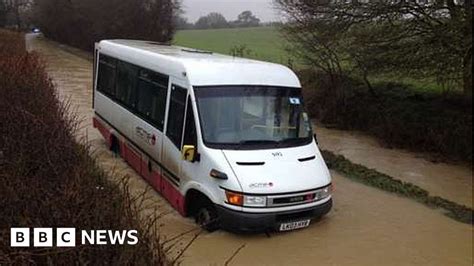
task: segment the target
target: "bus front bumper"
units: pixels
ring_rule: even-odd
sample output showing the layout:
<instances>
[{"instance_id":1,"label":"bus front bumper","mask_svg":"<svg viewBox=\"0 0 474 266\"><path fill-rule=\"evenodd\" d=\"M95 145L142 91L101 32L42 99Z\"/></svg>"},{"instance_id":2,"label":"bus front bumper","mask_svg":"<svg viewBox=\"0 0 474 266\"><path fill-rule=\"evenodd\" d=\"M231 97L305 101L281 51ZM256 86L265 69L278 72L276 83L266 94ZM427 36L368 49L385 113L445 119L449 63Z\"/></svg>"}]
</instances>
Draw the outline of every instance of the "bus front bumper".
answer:
<instances>
[{"instance_id":1,"label":"bus front bumper","mask_svg":"<svg viewBox=\"0 0 474 266\"><path fill-rule=\"evenodd\" d=\"M319 219L330 211L332 207L332 198L324 203L313 207L294 210L281 212L263 213L251 213L235 211L221 206L216 206L219 216L220 227L226 230L240 232L255 232L274 231L278 231L282 223L285 223L310 219Z\"/></svg>"}]
</instances>

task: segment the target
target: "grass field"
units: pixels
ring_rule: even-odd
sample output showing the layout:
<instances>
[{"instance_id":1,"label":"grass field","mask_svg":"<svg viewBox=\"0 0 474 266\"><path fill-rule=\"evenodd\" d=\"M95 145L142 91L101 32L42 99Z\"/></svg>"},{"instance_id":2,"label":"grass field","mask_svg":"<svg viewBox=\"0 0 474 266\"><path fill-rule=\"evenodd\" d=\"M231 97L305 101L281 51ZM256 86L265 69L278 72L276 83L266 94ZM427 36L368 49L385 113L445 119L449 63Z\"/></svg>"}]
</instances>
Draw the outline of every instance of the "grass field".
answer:
<instances>
[{"instance_id":1,"label":"grass field","mask_svg":"<svg viewBox=\"0 0 474 266\"><path fill-rule=\"evenodd\" d=\"M299 61L292 57L285 49L289 44L281 35L277 27L257 27L255 28L234 28L218 29L196 30L182 30L177 32L174 39L174 44L187 47L206 50L224 54L232 54L231 49L236 46L245 45L250 50L250 54L245 54L245 57L266 61L288 65L290 57L294 65L298 68L304 68L304 66L297 63ZM403 77L384 75L370 77L373 83L390 81L403 83L412 86L416 92L440 92L444 89L432 79L423 78Z\"/></svg>"},{"instance_id":2,"label":"grass field","mask_svg":"<svg viewBox=\"0 0 474 266\"><path fill-rule=\"evenodd\" d=\"M200 30L186 30L178 31L174 40L174 44L187 47L208 50L214 52L226 54L231 54L231 49L236 46L245 45L251 52L245 57L278 63L287 64L290 55L285 51L286 41L281 37L277 28L271 27L258 27L256 28L242 28L222 29Z\"/></svg>"}]
</instances>

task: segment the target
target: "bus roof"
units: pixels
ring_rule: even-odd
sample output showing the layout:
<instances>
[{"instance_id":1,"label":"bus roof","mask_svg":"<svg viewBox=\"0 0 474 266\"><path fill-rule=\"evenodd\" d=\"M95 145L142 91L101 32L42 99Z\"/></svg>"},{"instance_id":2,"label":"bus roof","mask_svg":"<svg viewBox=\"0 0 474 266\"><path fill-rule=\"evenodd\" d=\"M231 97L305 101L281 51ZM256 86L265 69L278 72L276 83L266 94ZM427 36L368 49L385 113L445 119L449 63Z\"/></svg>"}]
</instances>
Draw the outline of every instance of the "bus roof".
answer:
<instances>
[{"instance_id":1,"label":"bus roof","mask_svg":"<svg viewBox=\"0 0 474 266\"><path fill-rule=\"evenodd\" d=\"M155 42L131 40L104 40L99 43L98 48L100 52L109 55L136 65L142 66L151 70L179 78L187 78L191 86L235 85L259 85L272 86L295 87L299 88L301 85L296 75L288 68L282 65L237 57L230 56L199 50L177 46L164 45Z\"/></svg>"}]
</instances>

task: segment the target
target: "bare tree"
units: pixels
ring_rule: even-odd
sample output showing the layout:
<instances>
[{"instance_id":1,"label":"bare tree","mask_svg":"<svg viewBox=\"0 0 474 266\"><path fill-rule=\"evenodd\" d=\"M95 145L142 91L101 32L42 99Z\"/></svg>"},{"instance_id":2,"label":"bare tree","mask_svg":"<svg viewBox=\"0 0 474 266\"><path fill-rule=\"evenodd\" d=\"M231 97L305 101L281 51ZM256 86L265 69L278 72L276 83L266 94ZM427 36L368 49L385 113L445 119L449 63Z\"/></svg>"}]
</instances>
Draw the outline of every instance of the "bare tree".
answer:
<instances>
[{"instance_id":1,"label":"bare tree","mask_svg":"<svg viewBox=\"0 0 474 266\"><path fill-rule=\"evenodd\" d=\"M33 2L32 0L0 0L0 26L3 25L10 24L15 25L19 30L25 26L22 19L22 12L24 12L30 8ZM7 20L9 14L12 19L9 24Z\"/></svg>"},{"instance_id":2,"label":"bare tree","mask_svg":"<svg viewBox=\"0 0 474 266\"><path fill-rule=\"evenodd\" d=\"M168 42L171 40L175 30L175 17L180 9L179 1L175 0L104 0L100 1L92 0L36 0L35 10L36 12L36 20L46 35L59 41L85 49L91 49L95 41L114 38L143 39L161 42Z\"/></svg>"},{"instance_id":3,"label":"bare tree","mask_svg":"<svg viewBox=\"0 0 474 266\"><path fill-rule=\"evenodd\" d=\"M0 1L0 27L2 27L6 25L7 8L5 1L1 0Z\"/></svg>"},{"instance_id":4,"label":"bare tree","mask_svg":"<svg viewBox=\"0 0 474 266\"><path fill-rule=\"evenodd\" d=\"M237 19L234 23L236 27L256 27L260 25L260 19L255 16L251 11L247 10L248 11L243 11L243 12L239 14Z\"/></svg>"},{"instance_id":5,"label":"bare tree","mask_svg":"<svg viewBox=\"0 0 474 266\"><path fill-rule=\"evenodd\" d=\"M207 15L199 18L195 24L196 29L202 29L221 28L225 28L229 26L228 22L222 14L214 12L212 12Z\"/></svg>"},{"instance_id":6,"label":"bare tree","mask_svg":"<svg viewBox=\"0 0 474 266\"><path fill-rule=\"evenodd\" d=\"M352 69L360 72L370 86L367 78L370 73L393 73L423 77L435 77L440 84L463 87L466 95L470 98L472 94L472 17L471 0L458 1L452 0L439 0L417 1L399 0L387 1L355 0L349 1L319 0L315 1L303 0L275 0L276 4L286 16L289 22L284 28L287 38L303 50L298 51L306 61L319 68L329 72L340 67L342 61L346 69Z\"/></svg>"}]
</instances>

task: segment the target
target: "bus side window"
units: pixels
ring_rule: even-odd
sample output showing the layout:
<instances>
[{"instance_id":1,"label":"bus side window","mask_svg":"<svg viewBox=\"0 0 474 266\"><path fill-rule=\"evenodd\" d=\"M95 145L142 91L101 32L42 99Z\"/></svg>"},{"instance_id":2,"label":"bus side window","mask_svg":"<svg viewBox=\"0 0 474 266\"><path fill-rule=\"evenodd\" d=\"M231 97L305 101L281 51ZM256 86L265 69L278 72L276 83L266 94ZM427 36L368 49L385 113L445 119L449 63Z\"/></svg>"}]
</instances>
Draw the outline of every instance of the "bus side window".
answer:
<instances>
[{"instance_id":1,"label":"bus side window","mask_svg":"<svg viewBox=\"0 0 474 266\"><path fill-rule=\"evenodd\" d=\"M98 79L97 90L113 98L115 95L115 91L116 69L116 60L108 56L102 55L104 54L99 54L99 60Z\"/></svg>"},{"instance_id":2,"label":"bus side window","mask_svg":"<svg viewBox=\"0 0 474 266\"><path fill-rule=\"evenodd\" d=\"M187 108L186 115L186 120L184 137L183 142L183 146L186 145L192 145L196 147L197 145L197 137L196 128L193 110L190 98L188 98Z\"/></svg>"},{"instance_id":3,"label":"bus side window","mask_svg":"<svg viewBox=\"0 0 474 266\"><path fill-rule=\"evenodd\" d=\"M166 134L169 138L175 145L179 149L181 149L181 142L184 120L186 99L187 95L187 90L176 85L172 85L171 97L167 125L167 130Z\"/></svg>"},{"instance_id":4,"label":"bus side window","mask_svg":"<svg viewBox=\"0 0 474 266\"><path fill-rule=\"evenodd\" d=\"M124 62L118 62L117 67L117 76L116 99L129 108L135 109L136 105L136 91L135 86L137 73L138 71L138 67L132 65Z\"/></svg>"},{"instance_id":5,"label":"bus side window","mask_svg":"<svg viewBox=\"0 0 474 266\"><path fill-rule=\"evenodd\" d=\"M151 72L147 70L140 70L138 85L137 108L138 114L154 126L161 131L163 131L167 96L168 78Z\"/></svg>"}]
</instances>

